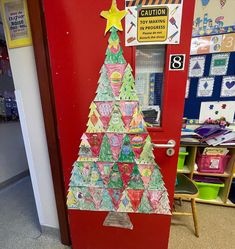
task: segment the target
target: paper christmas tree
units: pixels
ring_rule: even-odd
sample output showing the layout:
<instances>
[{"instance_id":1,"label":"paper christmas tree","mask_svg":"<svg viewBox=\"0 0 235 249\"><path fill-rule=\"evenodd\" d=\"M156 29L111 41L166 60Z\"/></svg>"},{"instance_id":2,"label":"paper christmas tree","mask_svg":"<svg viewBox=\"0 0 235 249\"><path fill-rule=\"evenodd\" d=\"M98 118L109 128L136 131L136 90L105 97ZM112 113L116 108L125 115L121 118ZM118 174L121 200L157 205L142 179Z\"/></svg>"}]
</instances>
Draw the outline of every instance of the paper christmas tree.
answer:
<instances>
[{"instance_id":1,"label":"paper christmas tree","mask_svg":"<svg viewBox=\"0 0 235 249\"><path fill-rule=\"evenodd\" d=\"M160 171L155 161L151 139L147 131L136 92L134 79L131 66L125 62L118 34L118 30L122 30L121 19L125 16L126 12L117 10L116 1L113 1L111 11L102 11L101 15L108 20L106 30L110 32L104 65L101 67L96 96L90 107L86 132L82 135L81 140L78 159L73 166L67 199L68 208L73 209L99 211L131 212L142 213L170 214L170 210L168 196Z\"/></svg>"}]
</instances>

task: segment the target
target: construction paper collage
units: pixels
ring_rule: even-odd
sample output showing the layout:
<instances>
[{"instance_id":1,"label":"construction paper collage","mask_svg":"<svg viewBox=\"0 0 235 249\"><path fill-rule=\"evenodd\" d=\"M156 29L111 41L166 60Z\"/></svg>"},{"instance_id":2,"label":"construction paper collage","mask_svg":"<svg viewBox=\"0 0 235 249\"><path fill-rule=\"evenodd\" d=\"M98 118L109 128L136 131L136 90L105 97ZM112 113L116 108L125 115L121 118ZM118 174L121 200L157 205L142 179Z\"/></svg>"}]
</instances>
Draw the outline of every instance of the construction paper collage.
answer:
<instances>
[{"instance_id":1,"label":"construction paper collage","mask_svg":"<svg viewBox=\"0 0 235 249\"><path fill-rule=\"evenodd\" d=\"M146 129L138 98L135 87L135 82L132 72L131 66L125 61L116 28L111 26L105 61L100 71L100 75L95 100L91 103L86 132L82 135L78 159L74 164L70 181L67 202L68 208L82 210L145 213L170 214L170 210L168 196L159 168L155 161L151 139Z\"/></svg>"}]
</instances>

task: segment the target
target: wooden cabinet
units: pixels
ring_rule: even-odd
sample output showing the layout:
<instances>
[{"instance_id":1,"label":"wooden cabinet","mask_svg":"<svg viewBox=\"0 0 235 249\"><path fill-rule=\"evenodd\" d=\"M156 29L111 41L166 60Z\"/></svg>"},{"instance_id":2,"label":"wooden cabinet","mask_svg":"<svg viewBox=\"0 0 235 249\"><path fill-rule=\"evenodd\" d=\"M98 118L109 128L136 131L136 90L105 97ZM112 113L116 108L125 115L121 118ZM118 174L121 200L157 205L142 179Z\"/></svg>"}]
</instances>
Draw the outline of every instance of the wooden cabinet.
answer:
<instances>
[{"instance_id":1,"label":"wooden cabinet","mask_svg":"<svg viewBox=\"0 0 235 249\"><path fill-rule=\"evenodd\" d=\"M228 198L231 186L233 179L235 179L235 146L226 146L226 147L229 151L231 158L226 166L225 171L223 174L213 173L202 173L195 170L196 158L198 152L203 150L206 147L210 147L206 145L191 144L187 143L181 143L181 147L186 147L187 152L189 153L185 160L184 167L183 169L178 169L177 172L187 174L192 180L193 176L198 175L214 177L218 177L224 180L224 187L220 189L217 199L211 200L195 199L198 201L197 202L213 204L219 205L230 206L235 207L235 203L234 205ZM224 146L220 146L218 147L222 147Z\"/></svg>"}]
</instances>

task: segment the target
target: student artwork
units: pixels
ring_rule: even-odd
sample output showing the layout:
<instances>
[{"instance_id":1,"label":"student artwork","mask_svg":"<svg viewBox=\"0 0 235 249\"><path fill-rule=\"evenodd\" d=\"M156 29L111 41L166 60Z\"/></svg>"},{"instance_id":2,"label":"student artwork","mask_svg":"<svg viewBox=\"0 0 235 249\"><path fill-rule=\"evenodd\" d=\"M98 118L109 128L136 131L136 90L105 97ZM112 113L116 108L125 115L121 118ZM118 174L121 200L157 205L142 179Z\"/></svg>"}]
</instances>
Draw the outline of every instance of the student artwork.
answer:
<instances>
[{"instance_id":1,"label":"student artwork","mask_svg":"<svg viewBox=\"0 0 235 249\"><path fill-rule=\"evenodd\" d=\"M223 53L219 54L213 54L212 56L210 70L210 75L226 75L227 73L228 65L229 63L230 53Z\"/></svg>"},{"instance_id":2,"label":"student artwork","mask_svg":"<svg viewBox=\"0 0 235 249\"><path fill-rule=\"evenodd\" d=\"M122 30L121 23L121 19L125 16L126 12L117 10L116 1L113 1L110 11L104 11L100 14L107 19L107 23L106 32L110 31L105 61L100 71L100 75L95 100L91 103L89 112L86 132L82 135L79 150L79 155L77 160L73 165L67 198L67 205L69 209L87 210L94 211L106 211L130 213L143 213L170 214L170 209L167 191L158 166L155 161L151 139L147 131L139 103L138 97L136 93L135 82L130 65L126 63L119 43L118 30Z\"/></svg>"},{"instance_id":3,"label":"student artwork","mask_svg":"<svg viewBox=\"0 0 235 249\"><path fill-rule=\"evenodd\" d=\"M202 77L204 73L205 65L206 56L195 56L190 58L189 73L189 77Z\"/></svg>"},{"instance_id":4,"label":"student artwork","mask_svg":"<svg viewBox=\"0 0 235 249\"><path fill-rule=\"evenodd\" d=\"M214 78L212 77L208 77L204 78L200 78L198 84L197 93L197 97L211 97L213 93L214 83Z\"/></svg>"},{"instance_id":5,"label":"student artwork","mask_svg":"<svg viewBox=\"0 0 235 249\"><path fill-rule=\"evenodd\" d=\"M233 101L220 101L216 102L202 102L201 104L199 121L200 123L204 123L207 119L217 120L223 117L227 122L232 123L233 123L234 119L235 109L235 102Z\"/></svg>"},{"instance_id":6,"label":"student artwork","mask_svg":"<svg viewBox=\"0 0 235 249\"><path fill-rule=\"evenodd\" d=\"M193 37L198 36L216 35L218 34L233 33L235 30L235 21L233 17L234 16L233 12L235 8L235 1L231 0L197 0L195 6L194 20L193 27Z\"/></svg>"},{"instance_id":7,"label":"student artwork","mask_svg":"<svg viewBox=\"0 0 235 249\"><path fill-rule=\"evenodd\" d=\"M223 77L221 92L221 97L235 97L235 76L225 76L227 77Z\"/></svg>"}]
</instances>

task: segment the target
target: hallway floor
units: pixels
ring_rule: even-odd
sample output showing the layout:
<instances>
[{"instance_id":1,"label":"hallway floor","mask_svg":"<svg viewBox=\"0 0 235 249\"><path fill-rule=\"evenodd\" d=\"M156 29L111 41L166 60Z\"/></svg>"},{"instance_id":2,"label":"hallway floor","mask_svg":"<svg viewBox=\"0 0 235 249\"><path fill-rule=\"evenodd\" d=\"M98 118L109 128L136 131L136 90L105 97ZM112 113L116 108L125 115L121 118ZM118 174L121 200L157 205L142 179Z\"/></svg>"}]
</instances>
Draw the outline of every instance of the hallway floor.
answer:
<instances>
[{"instance_id":1,"label":"hallway floor","mask_svg":"<svg viewBox=\"0 0 235 249\"><path fill-rule=\"evenodd\" d=\"M65 249L70 247L63 246L59 240L59 235L54 233L50 233L42 234L40 228L36 211L35 203L33 195L31 182L29 177L24 177L19 181L7 187L0 191L0 249Z\"/></svg>"},{"instance_id":2,"label":"hallway floor","mask_svg":"<svg viewBox=\"0 0 235 249\"><path fill-rule=\"evenodd\" d=\"M30 179L29 177L25 177L16 183L0 191L0 249L69 249L70 247L65 246L60 243L58 234L54 232L48 233L41 233L36 211ZM209 205L197 204L198 209L200 238L196 238L194 235L192 217L173 217L172 222L170 239L169 244L169 249L196 249L200 248L207 249L230 249L234 247L235 227L235 209ZM189 203L185 202L183 204L183 208L189 208ZM156 249L160 249L156 245Z\"/></svg>"}]
</instances>

